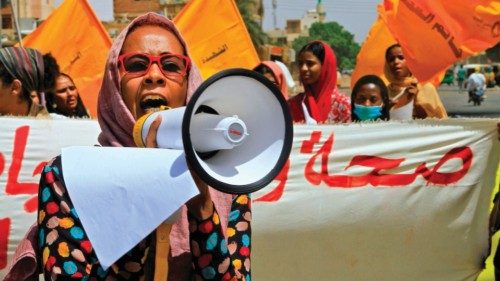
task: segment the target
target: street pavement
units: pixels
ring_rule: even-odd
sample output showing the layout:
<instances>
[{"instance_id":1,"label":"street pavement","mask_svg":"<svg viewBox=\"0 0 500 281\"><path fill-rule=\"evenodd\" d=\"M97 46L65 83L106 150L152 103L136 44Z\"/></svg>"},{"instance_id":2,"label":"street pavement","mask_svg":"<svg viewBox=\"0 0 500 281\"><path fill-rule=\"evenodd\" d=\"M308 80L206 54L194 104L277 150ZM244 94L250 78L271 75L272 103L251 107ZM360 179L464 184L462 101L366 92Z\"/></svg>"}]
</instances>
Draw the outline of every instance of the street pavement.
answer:
<instances>
[{"instance_id":1,"label":"street pavement","mask_svg":"<svg viewBox=\"0 0 500 281\"><path fill-rule=\"evenodd\" d=\"M472 102L468 104L468 95L466 91L459 92L457 85L442 85L437 89L449 116L453 118L471 117L488 118L500 118L500 87L498 86L491 88L487 88L484 101L482 102L480 106L474 106Z\"/></svg>"}]
</instances>

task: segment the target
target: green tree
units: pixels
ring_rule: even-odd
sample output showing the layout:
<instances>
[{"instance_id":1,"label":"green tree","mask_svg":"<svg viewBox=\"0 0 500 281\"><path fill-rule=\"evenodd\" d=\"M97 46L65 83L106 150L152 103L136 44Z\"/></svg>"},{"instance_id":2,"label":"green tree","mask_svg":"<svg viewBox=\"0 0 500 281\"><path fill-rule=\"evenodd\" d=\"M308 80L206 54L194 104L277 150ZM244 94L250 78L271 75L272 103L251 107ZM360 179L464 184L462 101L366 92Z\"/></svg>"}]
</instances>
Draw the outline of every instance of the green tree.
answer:
<instances>
[{"instance_id":1,"label":"green tree","mask_svg":"<svg viewBox=\"0 0 500 281\"><path fill-rule=\"evenodd\" d=\"M329 22L325 23L316 23L312 24L309 30L309 36L301 36L295 39L292 43L292 47L297 53L304 45L313 40L321 40L326 42L331 46L335 53L337 58L337 66L341 69L351 69L355 67L356 57L360 49L360 45L354 41L354 35L348 31L344 29L344 27L336 22Z\"/></svg>"},{"instance_id":2,"label":"green tree","mask_svg":"<svg viewBox=\"0 0 500 281\"><path fill-rule=\"evenodd\" d=\"M236 2L237 6L245 24L250 36L255 48L258 49L262 46L267 43L268 39L267 35L265 33L262 29L259 23L254 20L252 14L248 5L252 5L252 1L244 0L237 0Z\"/></svg>"}]
</instances>

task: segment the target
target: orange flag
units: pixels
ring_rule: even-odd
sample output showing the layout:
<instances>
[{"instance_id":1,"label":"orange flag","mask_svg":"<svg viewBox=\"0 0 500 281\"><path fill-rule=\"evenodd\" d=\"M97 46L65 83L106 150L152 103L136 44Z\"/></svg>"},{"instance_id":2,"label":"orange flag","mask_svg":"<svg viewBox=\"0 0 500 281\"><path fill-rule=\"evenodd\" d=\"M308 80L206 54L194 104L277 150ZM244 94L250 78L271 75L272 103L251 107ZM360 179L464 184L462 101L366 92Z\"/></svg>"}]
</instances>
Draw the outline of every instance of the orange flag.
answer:
<instances>
[{"instance_id":1,"label":"orange flag","mask_svg":"<svg viewBox=\"0 0 500 281\"><path fill-rule=\"evenodd\" d=\"M496 0L474 0L460 1L438 0L384 0L385 17L388 28L401 45L409 67L417 78L422 81L428 81L439 72L444 71L447 67L455 62L473 54L493 46L499 42L500 36L500 22L498 21L500 13L500 2Z\"/></svg>"},{"instance_id":2,"label":"orange flag","mask_svg":"<svg viewBox=\"0 0 500 281\"><path fill-rule=\"evenodd\" d=\"M189 1L177 16L173 20L183 36L188 46L190 55L196 64L200 69L202 77L206 79L215 73L224 69L237 67L250 69L256 66L260 60L241 16L237 7L233 0L212 0L208 1Z\"/></svg>"},{"instance_id":3,"label":"orange flag","mask_svg":"<svg viewBox=\"0 0 500 281\"><path fill-rule=\"evenodd\" d=\"M356 65L351 77L351 89L352 89L356 81L364 75L373 74L379 76L387 83L384 74L385 52L388 47L396 43L396 40L389 30L384 20L383 7L382 5L378 5L379 17L372 26L356 58Z\"/></svg>"},{"instance_id":4,"label":"orange flag","mask_svg":"<svg viewBox=\"0 0 500 281\"><path fill-rule=\"evenodd\" d=\"M37 49L43 53L51 53L57 60L62 72L69 74L73 79L78 89L84 103L92 116L95 117L97 108L97 96L101 84L103 72L108 53L112 43L110 37L90 6L86 0L65 0L40 26L23 40L23 46Z\"/></svg>"}]
</instances>

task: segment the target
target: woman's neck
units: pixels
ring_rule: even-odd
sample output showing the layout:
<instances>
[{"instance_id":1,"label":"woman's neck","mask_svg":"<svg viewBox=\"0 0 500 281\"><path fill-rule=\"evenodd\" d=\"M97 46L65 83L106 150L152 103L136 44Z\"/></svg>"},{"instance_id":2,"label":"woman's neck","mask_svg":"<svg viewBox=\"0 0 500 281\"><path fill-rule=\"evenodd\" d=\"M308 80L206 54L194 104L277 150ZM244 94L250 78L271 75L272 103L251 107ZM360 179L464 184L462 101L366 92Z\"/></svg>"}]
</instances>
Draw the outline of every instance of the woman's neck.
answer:
<instances>
[{"instance_id":1,"label":"woman's neck","mask_svg":"<svg viewBox=\"0 0 500 281\"><path fill-rule=\"evenodd\" d=\"M32 104L28 102L23 100L18 100L14 106L13 105L12 115L19 116L28 116L30 111L31 105Z\"/></svg>"}]
</instances>

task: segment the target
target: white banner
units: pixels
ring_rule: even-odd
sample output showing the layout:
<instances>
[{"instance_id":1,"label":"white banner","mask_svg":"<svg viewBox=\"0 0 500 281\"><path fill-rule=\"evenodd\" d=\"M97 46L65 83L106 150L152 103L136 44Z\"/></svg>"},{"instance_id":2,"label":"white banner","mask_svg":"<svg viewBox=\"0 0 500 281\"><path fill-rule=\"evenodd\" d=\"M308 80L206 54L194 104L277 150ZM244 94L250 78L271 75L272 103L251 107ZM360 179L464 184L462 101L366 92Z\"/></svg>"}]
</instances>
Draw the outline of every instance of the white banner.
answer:
<instances>
[{"instance_id":1,"label":"white banner","mask_svg":"<svg viewBox=\"0 0 500 281\"><path fill-rule=\"evenodd\" d=\"M41 172L45 163L62 152L60 148L73 145L94 145L98 143L97 138L100 128L95 120L58 119L54 120L40 120L28 118L16 118L0 117L0 280L3 280L7 266L11 259L15 249L19 242L24 236L29 227L36 221L38 185Z\"/></svg>"},{"instance_id":2,"label":"white banner","mask_svg":"<svg viewBox=\"0 0 500 281\"><path fill-rule=\"evenodd\" d=\"M295 126L293 149L289 164L273 184L253 195L252 247L252 280L475 280L481 270L488 251L488 209L499 159L499 141L497 141L496 120L456 120L402 122L322 126Z\"/></svg>"},{"instance_id":3,"label":"white banner","mask_svg":"<svg viewBox=\"0 0 500 281\"><path fill-rule=\"evenodd\" d=\"M489 204L500 153L496 132L496 120L475 120L452 119L439 121L424 121L318 126L294 126L294 144L289 164L272 184L253 195L252 276L254 280L474 280L481 270L483 258L488 254L487 224ZM99 130L97 122L89 120L40 120L17 118L0 118L0 280L4 276L6 268L19 241L36 218L36 200L39 176L44 162L59 154L62 147L74 145L95 145Z\"/></svg>"}]
</instances>

